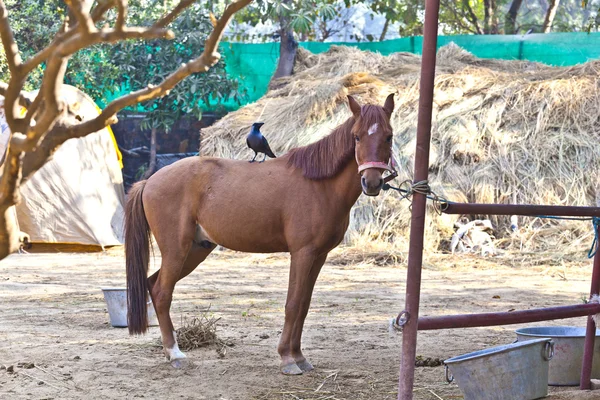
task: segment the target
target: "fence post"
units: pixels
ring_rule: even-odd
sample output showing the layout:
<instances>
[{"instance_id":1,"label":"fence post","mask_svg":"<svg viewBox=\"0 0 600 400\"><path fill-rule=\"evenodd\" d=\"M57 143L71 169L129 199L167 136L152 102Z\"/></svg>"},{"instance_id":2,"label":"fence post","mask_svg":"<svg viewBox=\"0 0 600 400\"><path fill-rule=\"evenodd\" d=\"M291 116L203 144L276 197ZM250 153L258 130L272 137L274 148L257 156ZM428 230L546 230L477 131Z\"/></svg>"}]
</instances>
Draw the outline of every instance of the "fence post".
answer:
<instances>
[{"instance_id":1,"label":"fence post","mask_svg":"<svg viewBox=\"0 0 600 400\"><path fill-rule=\"evenodd\" d=\"M523 36L522 36L519 42L518 56L518 60L523 60L523 53L524 41Z\"/></svg>"},{"instance_id":2,"label":"fence post","mask_svg":"<svg viewBox=\"0 0 600 400\"><path fill-rule=\"evenodd\" d=\"M596 330L596 325L592 316L588 316L585 341L584 346L584 351L581 374L580 381L580 390L589 390L591 387L591 378L594 353ZM598 295L600 290L600 253L598 243L596 243L597 247L594 257L592 276L591 283L590 298L594 295ZM597 238L600 232L598 232L599 228L594 220L594 232Z\"/></svg>"},{"instance_id":3,"label":"fence post","mask_svg":"<svg viewBox=\"0 0 600 400\"><path fill-rule=\"evenodd\" d=\"M425 219L426 215L426 195L414 192L412 204L410 239L406 285L405 308L405 313L407 320L403 330L402 352L399 376L398 395L398 400L413 400L413 395L415 364L421 281ZM433 99L436 59L438 20L440 0L426 0L424 31L422 53L420 87L416 145L414 175L414 182L427 181L428 175L431 134Z\"/></svg>"}]
</instances>

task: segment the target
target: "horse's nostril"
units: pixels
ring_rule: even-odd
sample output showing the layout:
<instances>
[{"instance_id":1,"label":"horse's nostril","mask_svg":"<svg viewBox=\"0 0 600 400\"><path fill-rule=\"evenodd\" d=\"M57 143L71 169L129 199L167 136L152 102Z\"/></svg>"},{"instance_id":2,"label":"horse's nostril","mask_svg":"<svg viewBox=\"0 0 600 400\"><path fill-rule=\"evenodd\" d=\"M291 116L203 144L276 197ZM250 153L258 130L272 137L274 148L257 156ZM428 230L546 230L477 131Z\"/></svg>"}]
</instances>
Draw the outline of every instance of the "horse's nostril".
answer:
<instances>
[{"instance_id":1,"label":"horse's nostril","mask_svg":"<svg viewBox=\"0 0 600 400\"><path fill-rule=\"evenodd\" d=\"M384 183L384 182L383 178L380 178L379 186L381 187Z\"/></svg>"},{"instance_id":2,"label":"horse's nostril","mask_svg":"<svg viewBox=\"0 0 600 400\"><path fill-rule=\"evenodd\" d=\"M364 187L368 186L366 185L366 181L365 177L361 177L361 183L363 187Z\"/></svg>"}]
</instances>

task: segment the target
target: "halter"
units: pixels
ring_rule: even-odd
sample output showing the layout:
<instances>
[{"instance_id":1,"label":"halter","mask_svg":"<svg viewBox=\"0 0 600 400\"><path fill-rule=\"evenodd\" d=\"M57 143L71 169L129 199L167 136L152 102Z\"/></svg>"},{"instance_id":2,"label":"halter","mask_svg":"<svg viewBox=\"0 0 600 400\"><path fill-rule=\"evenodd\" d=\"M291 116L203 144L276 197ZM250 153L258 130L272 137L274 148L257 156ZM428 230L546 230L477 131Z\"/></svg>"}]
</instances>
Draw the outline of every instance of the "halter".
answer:
<instances>
[{"instance_id":1,"label":"halter","mask_svg":"<svg viewBox=\"0 0 600 400\"><path fill-rule=\"evenodd\" d=\"M398 175L396 168L397 164L392 154L390 157L389 163L379 161L375 161L367 162L363 163L358 166L358 172L359 174L365 170L374 168L386 170L391 173L384 178L384 184L391 180L397 177Z\"/></svg>"}]
</instances>

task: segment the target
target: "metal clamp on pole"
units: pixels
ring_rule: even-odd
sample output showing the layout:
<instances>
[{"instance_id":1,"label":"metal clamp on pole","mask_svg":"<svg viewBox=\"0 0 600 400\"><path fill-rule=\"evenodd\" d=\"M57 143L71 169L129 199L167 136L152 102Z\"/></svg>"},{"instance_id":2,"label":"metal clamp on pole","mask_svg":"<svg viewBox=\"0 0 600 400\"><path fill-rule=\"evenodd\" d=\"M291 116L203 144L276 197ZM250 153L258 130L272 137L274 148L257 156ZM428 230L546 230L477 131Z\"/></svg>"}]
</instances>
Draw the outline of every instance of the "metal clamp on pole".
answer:
<instances>
[{"instance_id":1,"label":"metal clamp on pole","mask_svg":"<svg viewBox=\"0 0 600 400\"><path fill-rule=\"evenodd\" d=\"M402 332L403 330L404 325L408 322L410 318L410 314L405 310L403 310L403 311L399 313L397 317L393 320L392 325L395 330Z\"/></svg>"}]
</instances>

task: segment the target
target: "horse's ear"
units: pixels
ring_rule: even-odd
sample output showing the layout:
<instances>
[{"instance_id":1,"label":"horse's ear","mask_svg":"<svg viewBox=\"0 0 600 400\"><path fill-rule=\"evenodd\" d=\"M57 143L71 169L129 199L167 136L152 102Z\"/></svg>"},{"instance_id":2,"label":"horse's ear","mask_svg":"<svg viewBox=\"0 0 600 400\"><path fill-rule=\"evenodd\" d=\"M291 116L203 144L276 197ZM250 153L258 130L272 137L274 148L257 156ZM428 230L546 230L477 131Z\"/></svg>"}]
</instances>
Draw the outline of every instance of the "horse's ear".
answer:
<instances>
[{"instance_id":1,"label":"horse's ear","mask_svg":"<svg viewBox=\"0 0 600 400\"><path fill-rule=\"evenodd\" d=\"M348 95L349 106L355 118L359 118L361 115L361 107L357 101L352 96Z\"/></svg>"},{"instance_id":2,"label":"horse's ear","mask_svg":"<svg viewBox=\"0 0 600 400\"><path fill-rule=\"evenodd\" d=\"M394 95L393 93L389 95L388 96L386 99L383 107L387 114L390 116L394 110Z\"/></svg>"}]
</instances>

